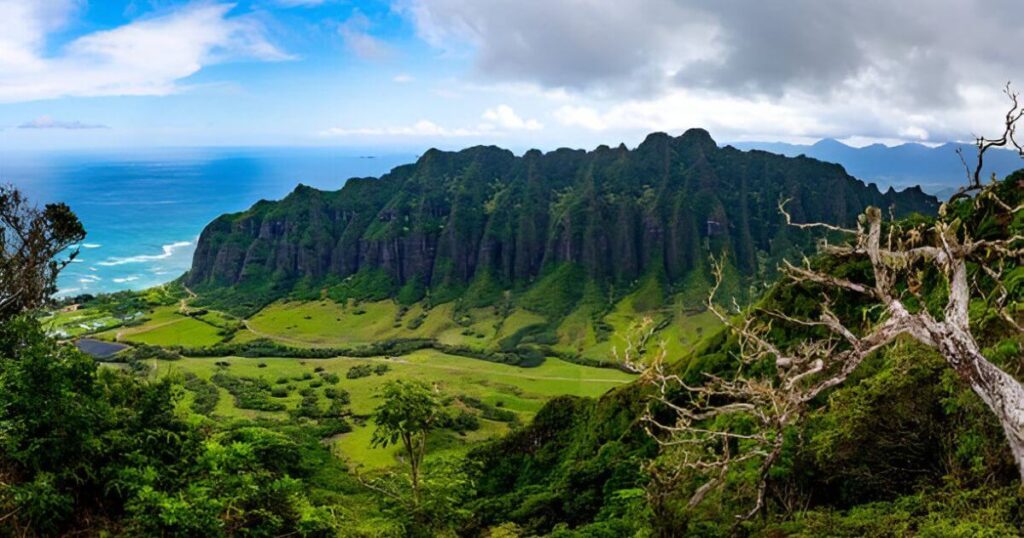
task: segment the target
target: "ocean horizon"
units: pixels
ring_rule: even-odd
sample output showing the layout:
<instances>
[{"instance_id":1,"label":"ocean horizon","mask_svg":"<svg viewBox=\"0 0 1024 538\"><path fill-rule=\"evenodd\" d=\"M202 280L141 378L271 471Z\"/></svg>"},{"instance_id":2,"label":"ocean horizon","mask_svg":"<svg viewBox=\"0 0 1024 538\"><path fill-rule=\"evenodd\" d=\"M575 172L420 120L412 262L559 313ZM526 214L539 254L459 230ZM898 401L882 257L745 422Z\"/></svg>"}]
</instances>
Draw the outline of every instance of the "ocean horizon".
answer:
<instances>
[{"instance_id":1,"label":"ocean horizon","mask_svg":"<svg viewBox=\"0 0 1024 538\"><path fill-rule=\"evenodd\" d=\"M62 272L58 281L59 296L143 289L172 281L189 269L199 232L220 214L243 211L261 199L277 200L290 193L299 183L325 190L339 190L350 177L380 176L398 165L414 161L417 155L383 150L359 150L336 148L243 147L237 148L181 148L135 149L125 151L93 150L0 153L0 183L14 184L36 204L64 201L79 216L88 233L74 262Z\"/></svg>"}]
</instances>

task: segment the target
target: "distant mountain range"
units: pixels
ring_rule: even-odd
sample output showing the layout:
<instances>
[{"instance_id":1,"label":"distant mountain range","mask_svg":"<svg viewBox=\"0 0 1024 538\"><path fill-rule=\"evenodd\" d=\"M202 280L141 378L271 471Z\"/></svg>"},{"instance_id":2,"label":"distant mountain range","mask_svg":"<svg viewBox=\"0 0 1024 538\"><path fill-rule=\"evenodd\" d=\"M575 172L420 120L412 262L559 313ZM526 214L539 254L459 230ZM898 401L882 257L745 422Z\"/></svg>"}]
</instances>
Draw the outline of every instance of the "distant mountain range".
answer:
<instances>
[{"instance_id":1,"label":"distant mountain range","mask_svg":"<svg viewBox=\"0 0 1024 538\"><path fill-rule=\"evenodd\" d=\"M870 183L876 183L883 190L891 186L901 190L918 184L924 191L944 199L967 181L964 167L956 153L957 147L962 147L966 161L973 166L976 149L973 145L949 143L934 147L911 143L892 147L878 144L861 147L852 147L833 139L824 139L812 145L802 145L772 142L744 142L730 144L739 149L757 149L792 157L802 155L842 165L851 175ZM1000 178L1024 167L1024 160L1014 151L995 148L986 153L986 167L983 176L987 178L993 172Z\"/></svg>"},{"instance_id":2,"label":"distant mountain range","mask_svg":"<svg viewBox=\"0 0 1024 538\"><path fill-rule=\"evenodd\" d=\"M557 301L559 310L569 309L581 297L584 281L623 288L652 273L668 284L680 283L705 263L709 253L725 253L739 275L750 276L774 267L780 257L799 255L814 245L812 237L786 226L776 204L787 197L795 219L851 225L865 206L893 207L900 215L912 211L934 213L938 201L916 188L883 192L850 176L840 166L809 158L789 158L766 152L719 147L706 131L693 128L675 139L663 133L650 134L636 149L602 146L592 151L562 149L547 153L532 150L520 157L503 148L478 146L453 153L430 149L416 163L398 167L380 178L350 179L340 191L328 192L301 186L280 202L261 201L247 211L217 218L202 232L186 282L200 293L233 290L231 303L257 306L298 289L340 297L381 297L400 294L413 302L429 294L434 300L532 287L549 278L563 278L551 289L576 291Z\"/></svg>"}]
</instances>

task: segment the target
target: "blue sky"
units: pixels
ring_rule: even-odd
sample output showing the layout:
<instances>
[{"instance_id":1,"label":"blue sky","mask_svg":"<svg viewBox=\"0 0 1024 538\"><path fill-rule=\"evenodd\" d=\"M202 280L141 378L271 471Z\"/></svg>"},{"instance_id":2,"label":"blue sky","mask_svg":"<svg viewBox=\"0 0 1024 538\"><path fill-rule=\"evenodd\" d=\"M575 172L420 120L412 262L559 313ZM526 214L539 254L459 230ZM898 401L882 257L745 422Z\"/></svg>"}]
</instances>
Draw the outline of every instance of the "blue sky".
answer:
<instances>
[{"instance_id":1,"label":"blue sky","mask_svg":"<svg viewBox=\"0 0 1024 538\"><path fill-rule=\"evenodd\" d=\"M638 142L649 131L680 132L690 127L705 127L720 141L757 140L809 142L828 136L857 143L942 142L993 129L1005 104L999 90L1007 80L1020 79L1021 63L1014 53L985 45L996 34L1008 43L1024 41L1014 1L909 1L896 6L875 0L823 2L799 0L766 7L764 2L664 0L518 0L240 0L235 2L140 0L0 0L0 134L4 149L227 145L325 145L419 149L489 143L520 149Z\"/></svg>"}]
</instances>

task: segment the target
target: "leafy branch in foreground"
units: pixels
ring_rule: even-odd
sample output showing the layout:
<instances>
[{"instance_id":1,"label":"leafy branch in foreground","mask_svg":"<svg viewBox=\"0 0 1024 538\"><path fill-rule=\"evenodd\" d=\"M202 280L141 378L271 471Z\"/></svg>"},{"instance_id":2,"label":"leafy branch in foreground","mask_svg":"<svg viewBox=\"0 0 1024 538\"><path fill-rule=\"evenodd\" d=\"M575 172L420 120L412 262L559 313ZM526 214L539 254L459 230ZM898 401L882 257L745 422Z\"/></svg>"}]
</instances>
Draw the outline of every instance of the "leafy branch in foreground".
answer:
<instances>
[{"instance_id":1,"label":"leafy branch in foreground","mask_svg":"<svg viewBox=\"0 0 1024 538\"><path fill-rule=\"evenodd\" d=\"M808 309L789 311L761 307L742 317L723 310L715 300L722 281L722 263L712 262L716 280L706 305L735 336L736 371L724 376L705 373L703 382L693 383L666 367L664 352L657 354L641 378L655 389L644 417L647 431L673 458L675 484L687 477L702 477L688 502L691 507L701 502L710 491L726 484L729 470L754 467L757 475L752 508L736 517L745 521L763 508L771 470L780 458L787 432L807 415L813 401L826 391L845 382L868 356L905 336L937 352L998 419L1018 469L1024 480L1024 385L983 355L977 339L982 319L997 331L1021 330L1016 302L1020 293L1011 291L1011 274L1024 258L1022 179L1015 175L1004 183L969 184L940 209L939 219L925 222L920 219L884 222L881 209L868 207L853 230L819 223L793 223L782 201L779 206L790 225L852 236L848 243L822 245L823 260L783 265L784 287L817 303ZM987 149L1014 142L1015 122L1022 117L1015 94L1007 91L1013 101L1002 142L978 138L978 171ZM642 348L646 332L641 322L635 336ZM640 362L632 358L628 352L624 360L636 370ZM961 199L966 192L977 192L973 198Z\"/></svg>"},{"instance_id":2,"label":"leafy branch in foreground","mask_svg":"<svg viewBox=\"0 0 1024 538\"><path fill-rule=\"evenodd\" d=\"M56 290L56 279L60 271L75 259L78 251L74 245L84 239L85 231L81 223L68 206L62 203L46 205L41 209L31 204L16 187L0 185L0 320L6 320L20 312L42 306ZM66 256L58 259L68 249Z\"/></svg>"}]
</instances>

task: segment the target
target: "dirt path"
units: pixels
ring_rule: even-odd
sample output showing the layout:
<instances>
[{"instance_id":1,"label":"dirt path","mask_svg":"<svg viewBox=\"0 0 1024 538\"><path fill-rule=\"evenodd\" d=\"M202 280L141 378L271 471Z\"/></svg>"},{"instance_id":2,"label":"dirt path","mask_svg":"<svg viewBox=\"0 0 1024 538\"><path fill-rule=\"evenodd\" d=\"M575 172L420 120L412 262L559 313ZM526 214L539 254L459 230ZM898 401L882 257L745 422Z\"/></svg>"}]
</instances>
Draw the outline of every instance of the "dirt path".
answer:
<instances>
[{"instance_id":1,"label":"dirt path","mask_svg":"<svg viewBox=\"0 0 1024 538\"><path fill-rule=\"evenodd\" d=\"M275 341L277 341L307 347L317 347L317 343L280 335L266 333L252 328L248 319L242 320L243 326L249 331L257 336ZM324 345L324 347L330 347L330 345Z\"/></svg>"},{"instance_id":2,"label":"dirt path","mask_svg":"<svg viewBox=\"0 0 1024 538\"><path fill-rule=\"evenodd\" d=\"M183 288L186 292L188 294L188 298L182 298L179 303L179 313L185 314L189 302L198 296L188 287L183 285Z\"/></svg>"}]
</instances>

